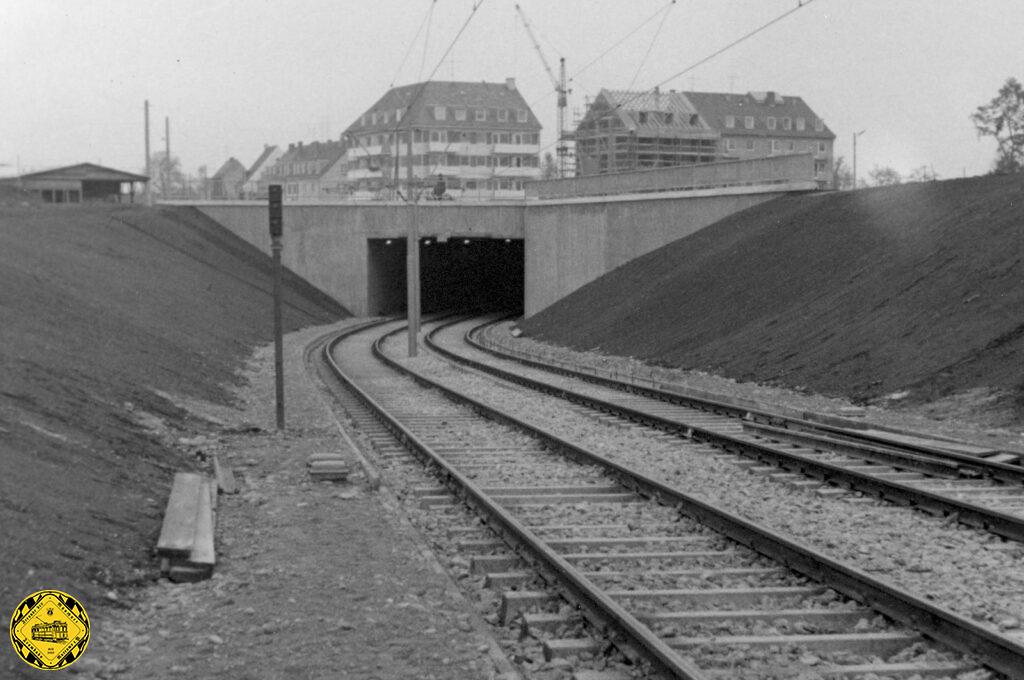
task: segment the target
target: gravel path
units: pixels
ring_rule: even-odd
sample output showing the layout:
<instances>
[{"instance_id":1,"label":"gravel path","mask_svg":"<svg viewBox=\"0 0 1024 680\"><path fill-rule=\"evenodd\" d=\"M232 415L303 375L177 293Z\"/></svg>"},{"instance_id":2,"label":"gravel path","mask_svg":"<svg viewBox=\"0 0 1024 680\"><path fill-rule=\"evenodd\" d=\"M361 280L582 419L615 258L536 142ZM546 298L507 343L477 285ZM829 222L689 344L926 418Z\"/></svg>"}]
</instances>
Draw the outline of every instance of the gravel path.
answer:
<instances>
[{"instance_id":1,"label":"gravel path","mask_svg":"<svg viewBox=\"0 0 1024 680\"><path fill-rule=\"evenodd\" d=\"M660 441L649 436L654 431L606 425L571 410L565 402L533 392L526 392L464 370L452 370L447 363L428 354L406 361L451 386L573 440L616 461L627 464L668 481L688 493L724 507L744 517L783 532L830 555L885 579L1024 643L1024 546L930 516L848 494L833 499L773 482L708 455L707 448L685 441ZM448 346L473 324L468 322L443 333L442 339ZM398 339L387 345L393 356L403 356ZM483 359L484 354L467 349L459 350Z\"/></svg>"}]
</instances>

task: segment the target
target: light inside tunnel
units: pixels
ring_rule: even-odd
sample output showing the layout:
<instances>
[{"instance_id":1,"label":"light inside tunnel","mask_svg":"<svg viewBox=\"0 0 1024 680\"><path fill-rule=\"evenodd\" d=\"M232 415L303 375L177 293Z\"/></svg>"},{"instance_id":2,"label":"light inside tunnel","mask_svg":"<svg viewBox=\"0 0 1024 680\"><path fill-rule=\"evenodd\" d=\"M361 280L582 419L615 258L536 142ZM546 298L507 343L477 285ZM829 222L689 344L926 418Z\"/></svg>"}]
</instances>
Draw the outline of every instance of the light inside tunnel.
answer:
<instances>
[{"instance_id":1,"label":"light inside tunnel","mask_svg":"<svg viewBox=\"0 0 1024 680\"><path fill-rule=\"evenodd\" d=\"M460 238L442 241L434 237L422 237L421 245L431 245L420 249L421 308L423 312L471 310L521 311L524 297L524 242L520 239L490 238ZM368 243L367 309L369 314L398 314L406 311L406 240L402 238L370 239Z\"/></svg>"}]
</instances>

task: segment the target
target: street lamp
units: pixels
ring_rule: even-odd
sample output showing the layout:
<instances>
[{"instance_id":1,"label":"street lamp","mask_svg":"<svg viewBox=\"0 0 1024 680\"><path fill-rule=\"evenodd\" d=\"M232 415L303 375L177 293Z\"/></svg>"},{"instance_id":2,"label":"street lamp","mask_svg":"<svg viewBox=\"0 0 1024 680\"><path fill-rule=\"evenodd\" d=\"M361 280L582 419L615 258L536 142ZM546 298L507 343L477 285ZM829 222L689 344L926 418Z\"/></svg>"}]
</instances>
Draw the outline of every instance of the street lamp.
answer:
<instances>
[{"instance_id":1,"label":"street lamp","mask_svg":"<svg viewBox=\"0 0 1024 680\"><path fill-rule=\"evenodd\" d=\"M857 137L866 132L866 129L855 133L852 135L853 147L853 160L852 164L853 178L853 189L857 189Z\"/></svg>"}]
</instances>

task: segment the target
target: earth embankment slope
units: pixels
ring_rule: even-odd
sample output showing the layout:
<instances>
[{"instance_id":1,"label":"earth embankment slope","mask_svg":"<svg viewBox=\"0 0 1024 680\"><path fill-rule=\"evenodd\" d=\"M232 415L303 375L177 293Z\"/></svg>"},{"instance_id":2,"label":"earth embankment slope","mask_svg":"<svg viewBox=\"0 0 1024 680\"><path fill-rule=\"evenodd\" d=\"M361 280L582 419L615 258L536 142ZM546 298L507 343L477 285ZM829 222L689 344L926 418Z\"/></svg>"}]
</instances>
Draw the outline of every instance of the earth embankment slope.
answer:
<instances>
[{"instance_id":1,"label":"earth embankment slope","mask_svg":"<svg viewBox=\"0 0 1024 680\"><path fill-rule=\"evenodd\" d=\"M7 611L32 590L47 587L64 588L93 599L116 585L153 578L152 550L173 470L186 468L190 461L168 444L189 433L188 414L161 395L172 394L224 403L254 345L272 339L272 266L267 256L190 208L70 207L44 209L0 208L0 476L0 610ZM330 322L348 314L340 305L292 273L285 272L284 319L286 330ZM163 437L145 427L163 421Z\"/></svg>"},{"instance_id":2,"label":"earth embankment slope","mask_svg":"<svg viewBox=\"0 0 1024 680\"><path fill-rule=\"evenodd\" d=\"M973 391L1002 412L1003 423L1024 422L1024 177L1006 176L924 183L849 192L785 197L744 211L614 270L520 324L528 335L570 346L635 357L652 363L708 371L739 380L802 388L865 402L905 391L907 403L921 403Z\"/></svg>"}]
</instances>

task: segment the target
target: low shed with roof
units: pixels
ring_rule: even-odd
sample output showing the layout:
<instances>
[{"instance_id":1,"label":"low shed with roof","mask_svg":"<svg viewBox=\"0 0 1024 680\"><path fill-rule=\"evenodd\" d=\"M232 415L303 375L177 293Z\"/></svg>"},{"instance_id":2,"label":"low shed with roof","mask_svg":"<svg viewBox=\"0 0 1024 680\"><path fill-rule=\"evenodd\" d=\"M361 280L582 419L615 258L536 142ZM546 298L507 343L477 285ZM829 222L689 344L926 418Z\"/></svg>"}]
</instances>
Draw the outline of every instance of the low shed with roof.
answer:
<instances>
[{"instance_id":1,"label":"low shed with roof","mask_svg":"<svg viewBox=\"0 0 1024 680\"><path fill-rule=\"evenodd\" d=\"M140 191L149 180L146 176L127 172L89 163L74 165L43 171L26 174L5 181L39 196L43 203L122 202L133 202L137 187Z\"/></svg>"}]
</instances>

